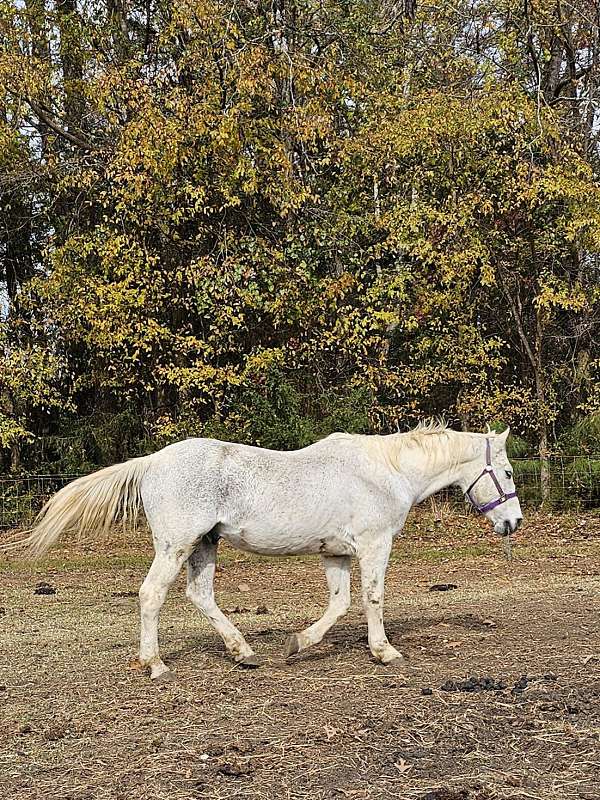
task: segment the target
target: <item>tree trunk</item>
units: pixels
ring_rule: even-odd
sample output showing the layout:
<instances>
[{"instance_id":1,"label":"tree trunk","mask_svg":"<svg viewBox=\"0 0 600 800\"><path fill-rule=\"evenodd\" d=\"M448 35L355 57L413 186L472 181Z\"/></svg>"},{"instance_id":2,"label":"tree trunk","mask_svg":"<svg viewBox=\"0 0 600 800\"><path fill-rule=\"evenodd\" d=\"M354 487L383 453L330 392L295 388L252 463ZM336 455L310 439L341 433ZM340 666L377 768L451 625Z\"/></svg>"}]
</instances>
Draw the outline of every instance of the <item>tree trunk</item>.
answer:
<instances>
[{"instance_id":1,"label":"tree trunk","mask_svg":"<svg viewBox=\"0 0 600 800\"><path fill-rule=\"evenodd\" d=\"M81 130L81 122L83 114L83 101L80 89L77 83L83 79L83 68L80 55L72 46L73 39L79 27L77 23L78 15L76 0L57 0L56 7L60 32L60 47L59 47L64 83L65 109L65 120L69 131Z\"/></svg>"},{"instance_id":2,"label":"tree trunk","mask_svg":"<svg viewBox=\"0 0 600 800\"><path fill-rule=\"evenodd\" d=\"M551 478L549 457L549 447L548 422L546 414L546 391L543 364L543 346L544 324L542 309L536 308L535 360L535 367L534 365L536 393L538 408L539 445L541 502L542 506L546 504L550 496Z\"/></svg>"},{"instance_id":3,"label":"tree trunk","mask_svg":"<svg viewBox=\"0 0 600 800\"><path fill-rule=\"evenodd\" d=\"M50 60L50 48L48 36L45 0L25 0L25 6L28 16L28 23L31 40L31 55L42 62ZM37 117L36 127L40 135L42 156L46 158L48 151L48 137L51 132L51 128L41 116L33 109ZM50 99L46 96L36 97L36 106L39 106L38 99L43 104L50 107Z\"/></svg>"},{"instance_id":4,"label":"tree trunk","mask_svg":"<svg viewBox=\"0 0 600 800\"><path fill-rule=\"evenodd\" d=\"M550 497L551 481L551 476L548 447L548 427L545 421L540 426L539 448L540 468L540 477L541 503L542 507L547 503Z\"/></svg>"},{"instance_id":5,"label":"tree trunk","mask_svg":"<svg viewBox=\"0 0 600 800\"><path fill-rule=\"evenodd\" d=\"M538 308L535 313L536 322L533 346L524 326L521 302L518 286L516 287L514 297L511 291L511 286L505 274L501 282L501 286L510 308L523 347L532 369L538 410L537 417L539 436L538 450L540 461L540 481L542 505L548 501L550 494L551 478L549 456L549 427L546 415L546 388L543 365L543 347L544 327L543 312ZM535 252L532 242L532 263L536 263Z\"/></svg>"},{"instance_id":6,"label":"tree trunk","mask_svg":"<svg viewBox=\"0 0 600 800\"><path fill-rule=\"evenodd\" d=\"M11 446L10 471L13 473L19 473L21 466L21 447L18 442L14 442Z\"/></svg>"}]
</instances>

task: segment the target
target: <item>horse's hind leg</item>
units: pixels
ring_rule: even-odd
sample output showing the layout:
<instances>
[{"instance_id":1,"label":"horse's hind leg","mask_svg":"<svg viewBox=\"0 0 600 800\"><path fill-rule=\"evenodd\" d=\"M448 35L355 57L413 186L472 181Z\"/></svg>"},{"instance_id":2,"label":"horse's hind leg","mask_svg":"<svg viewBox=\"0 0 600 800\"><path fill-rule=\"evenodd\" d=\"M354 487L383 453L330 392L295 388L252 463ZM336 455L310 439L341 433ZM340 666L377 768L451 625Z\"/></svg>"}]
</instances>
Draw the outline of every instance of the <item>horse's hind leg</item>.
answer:
<instances>
[{"instance_id":1,"label":"horse's hind leg","mask_svg":"<svg viewBox=\"0 0 600 800\"><path fill-rule=\"evenodd\" d=\"M151 678L155 679L159 678L166 679L171 677L171 673L161 659L159 654L158 639L158 626L160 611L165 600L168 590L175 580L191 550L191 546L171 551L167 549L157 552L149 571L139 591L141 622L141 626L139 660L142 666L148 666L151 671Z\"/></svg>"},{"instance_id":2,"label":"horse's hind leg","mask_svg":"<svg viewBox=\"0 0 600 800\"><path fill-rule=\"evenodd\" d=\"M328 607L322 617L312 625L301 632L289 637L286 647L286 656L289 656L321 641L326 632L347 612L350 606L350 576L351 558L347 556L323 556L322 561L324 567L330 594Z\"/></svg>"},{"instance_id":3,"label":"horse's hind leg","mask_svg":"<svg viewBox=\"0 0 600 800\"><path fill-rule=\"evenodd\" d=\"M214 628L221 636L227 649L232 655L235 661L243 666L256 667L261 663L240 632L223 613L217 605L214 596L214 579L216 564L216 555L218 543L218 536L210 532L202 538L188 559L188 583L186 595L199 610L203 613Z\"/></svg>"}]
</instances>

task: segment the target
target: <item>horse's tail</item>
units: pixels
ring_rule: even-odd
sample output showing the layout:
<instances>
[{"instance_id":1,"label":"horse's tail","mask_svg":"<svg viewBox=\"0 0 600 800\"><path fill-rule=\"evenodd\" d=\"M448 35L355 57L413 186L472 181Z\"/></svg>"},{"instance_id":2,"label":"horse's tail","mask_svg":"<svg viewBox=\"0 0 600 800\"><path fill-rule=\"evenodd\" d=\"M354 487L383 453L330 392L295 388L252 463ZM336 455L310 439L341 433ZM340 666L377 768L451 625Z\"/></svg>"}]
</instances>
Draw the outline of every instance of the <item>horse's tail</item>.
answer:
<instances>
[{"instance_id":1,"label":"horse's tail","mask_svg":"<svg viewBox=\"0 0 600 800\"><path fill-rule=\"evenodd\" d=\"M56 542L63 533L74 531L78 534L106 534L116 519L133 520L137 517L141 502L141 483L150 463L151 456L145 456L105 468L73 481L57 492L44 506L34 521L32 529L0 547L7 551L26 546L33 557L40 557Z\"/></svg>"}]
</instances>

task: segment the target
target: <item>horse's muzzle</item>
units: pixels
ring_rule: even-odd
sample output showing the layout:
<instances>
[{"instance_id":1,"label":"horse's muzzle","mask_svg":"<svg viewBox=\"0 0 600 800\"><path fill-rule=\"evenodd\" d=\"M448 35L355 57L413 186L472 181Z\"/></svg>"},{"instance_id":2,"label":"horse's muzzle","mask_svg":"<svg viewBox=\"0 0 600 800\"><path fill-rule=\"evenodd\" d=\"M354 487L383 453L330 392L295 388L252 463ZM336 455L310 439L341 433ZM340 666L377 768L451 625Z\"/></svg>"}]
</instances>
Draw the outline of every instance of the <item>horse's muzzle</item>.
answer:
<instances>
[{"instance_id":1,"label":"horse's muzzle","mask_svg":"<svg viewBox=\"0 0 600 800\"><path fill-rule=\"evenodd\" d=\"M504 523L504 529L502 535L507 535L514 534L518 530L521 525L523 520L521 516L513 521L507 520Z\"/></svg>"}]
</instances>

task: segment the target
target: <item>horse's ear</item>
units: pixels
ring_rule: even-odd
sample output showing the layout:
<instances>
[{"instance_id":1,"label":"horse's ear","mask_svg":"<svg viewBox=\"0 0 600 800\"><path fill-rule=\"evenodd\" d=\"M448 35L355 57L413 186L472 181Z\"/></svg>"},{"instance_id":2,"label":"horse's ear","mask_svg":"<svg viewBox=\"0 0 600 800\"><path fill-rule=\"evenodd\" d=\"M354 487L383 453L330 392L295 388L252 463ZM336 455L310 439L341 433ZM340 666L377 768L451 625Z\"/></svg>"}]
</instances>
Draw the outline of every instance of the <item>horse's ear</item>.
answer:
<instances>
[{"instance_id":1,"label":"horse's ear","mask_svg":"<svg viewBox=\"0 0 600 800\"><path fill-rule=\"evenodd\" d=\"M486 429L487 427L486 434L488 435L492 433L492 431L490 427L489 423L486 423Z\"/></svg>"},{"instance_id":2,"label":"horse's ear","mask_svg":"<svg viewBox=\"0 0 600 800\"><path fill-rule=\"evenodd\" d=\"M505 445L509 434L510 432L510 427L507 427L505 431L500 434L498 434L498 439Z\"/></svg>"}]
</instances>

